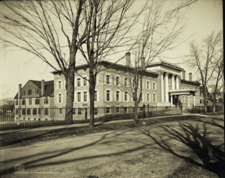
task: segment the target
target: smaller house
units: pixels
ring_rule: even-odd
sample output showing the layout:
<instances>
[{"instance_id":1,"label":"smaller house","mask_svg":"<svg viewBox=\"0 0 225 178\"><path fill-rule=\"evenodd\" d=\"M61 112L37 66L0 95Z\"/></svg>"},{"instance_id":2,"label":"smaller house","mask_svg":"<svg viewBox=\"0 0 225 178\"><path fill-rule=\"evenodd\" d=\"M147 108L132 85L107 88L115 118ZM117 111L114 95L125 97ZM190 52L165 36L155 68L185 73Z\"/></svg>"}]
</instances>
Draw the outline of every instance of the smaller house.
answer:
<instances>
[{"instance_id":1,"label":"smaller house","mask_svg":"<svg viewBox=\"0 0 225 178\"><path fill-rule=\"evenodd\" d=\"M54 105L54 81L48 81L40 80L42 81L29 80L24 86L23 88L21 84L19 84L18 92L14 98L15 112L15 120L26 120L35 121L40 120L52 120L54 117Z\"/></svg>"}]
</instances>

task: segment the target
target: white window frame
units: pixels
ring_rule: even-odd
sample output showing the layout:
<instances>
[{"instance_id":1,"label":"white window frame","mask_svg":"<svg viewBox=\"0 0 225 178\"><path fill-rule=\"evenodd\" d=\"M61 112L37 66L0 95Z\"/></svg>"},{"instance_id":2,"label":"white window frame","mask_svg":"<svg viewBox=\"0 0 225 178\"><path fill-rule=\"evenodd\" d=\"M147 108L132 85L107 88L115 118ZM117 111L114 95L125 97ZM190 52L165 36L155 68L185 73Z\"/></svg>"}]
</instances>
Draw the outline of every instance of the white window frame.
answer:
<instances>
[{"instance_id":1,"label":"white window frame","mask_svg":"<svg viewBox=\"0 0 225 178\"><path fill-rule=\"evenodd\" d=\"M76 87L78 88L82 87L82 78L81 77L77 77L76 80ZM78 86L78 79L80 79L80 86Z\"/></svg>"},{"instance_id":2,"label":"white window frame","mask_svg":"<svg viewBox=\"0 0 225 178\"><path fill-rule=\"evenodd\" d=\"M157 95L158 94L154 93L152 95L152 101L153 103L157 103ZM153 101L154 97L153 97L155 94L155 101Z\"/></svg>"},{"instance_id":3,"label":"white window frame","mask_svg":"<svg viewBox=\"0 0 225 178\"><path fill-rule=\"evenodd\" d=\"M146 89L149 90L152 88L149 86L151 86L150 81L146 81Z\"/></svg>"},{"instance_id":4,"label":"white window frame","mask_svg":"<svg viewBox=\"0 0 225 178\"><path fill-rule=\"evenodd\" d=\"M99 102L99 91L98 90L94 90L97 91L97 101L93 101L95 102Z\"/></svg>"},{"instance_id":5,"label":"white window frame","mask_svg":"<svg viewBox=\"0 0 225 178\"><path fill-rule=\"evenodd\" d=\"M103 82L107 85L112 85L112 76L111 75L107 73L106 75L105 73L104 80L106 82ZM106 80L107 82L107 75L109 75L109 84L107 84Z\"/></svg>"},{"instance_id":6,"label":"white window frame","mask_svg":"<svg viewBox=\"0 0 225 178\"><path fill-rule=\"evenodd\" d=\"M83 93L83 102L86 102L84 103L89 102L89 98L88 95L89 97L88 93L90 93L86 90L84 90ZM84 93L85 91L87 93L86 98L87 96L87 101L84 101Z\"/></svg>"},{"instance_id":7,"label":"white window frame","mask_svg":"<svg viewBox=\"0 0 225 178\"><path fill-rule=\"evenodd\" d=\"M112 93L111 89L106 89L105 92L105 101L108 102L112 102ZM110 92L110 98L109 99L111 100L107 101L107 90L111 91Z\"/></svg>"},{"instance_id":8,"label":"white window frame","mask_svg":"<svg viewBox=\"0 0 225 178\"><path fill-rule=\"evenodd\" d=\"M64 89L66 89L66 80L64 80Z\"/></svg>"},{"instance_id":9,"label":"white window frame","mask_svg":"<svg viewBox=\"0 0 225 178\"><path fill-rule=\"evenodd\" d=\"M157 86L155 81L153 81L152 84L152 90L156 90L157 90ZM155 83L155 89L153 87Z\"/></svg>"},{"instance_id":10,"label":"white window frame","mask_svg":"<svg viewBox=\"0 0 225 178\"><path fill-rule=\"evenodd\" d=\"M57 95L57 102L58 104L62 104L63 102L63 95L60 91ZM61 94L61 102L59 102L59 94Z\"/></svg>"},{"instance_id":11,"label":"white window frame","mask_svg":"<svg viewBox=\"0 0 225 178\"><path fill-rule=\"evenodd\" d=\"M150 102L150 95L148 91L146 94L146 102ZM148 97L149 97L149 98L148 99Z\"/></svg>"},{"instance_id":12,"label":"white window frame","mask_svg":"<svg viewBox=\"0 0 225 178\"><path fill-rule=\"evenodd\" d=\"M121 86L120 79L121 81L121 77L118 75L117 74L114 78L114 85L117 86ZM116 80L117 76L119 78L118 85L116 84Z\"/></svg>"},{"instance_id":13,"label":"white window frame","mask_svg":"<svg viewBox=\"0 0 225 178\"><path fill-rule=\"evenodd\" d=\"M121 93L120 95L120 90L116 90L115 93L115 101L118 102L122 101L121 100L121 95L120 97ZM119 92L119 100L117 101L117 92Z\"/></svg>"},{"instance_id":14,"label":"white window frame","mask_svg":"<svg viewBox=\"0 0 225 178\"><path fill-rule=\"evenodd\" d=\"M123 97L124 95L123 101L125 102L129 102L129 97L128 96L129 96L127 91L122 92L124 93ZM127 101L125 101L125 95L127 94Z\"/></svg>"},{"instance_id":15,"label":"white window frame","mask_svg":"<svg viewBox=\"0 0 225 178\"><path fill-rule=\"evenodd\" d=\"M77 100L77 103L81 103L82 101L82 92L81 91L77 91L76 93L77 97L76 96ZM78 101L78 93L80 93L80 101Z\"/></svg>"},{"instance_id":16,"label":"white window frame","mask_svg":"<svg viewBox=\"0 0 225 178\"><path fill-rule=\"evenodd\" d=\"M123 78L123 83L124 87L128 87L128 78L126 77ZM125 78L126 80L126 86L125 83Z\"/></svg>"},{"instance_id":17,"label":"white window frame","mask_svg":"<svg viewBox=\"0 0 225 178\"><path fill-rule=\"evenodd\" d=\"M60 90L64 89L63 88L63 81L62 80L58 80L57 83L57 89ZM61 88L59 89L59 82L61 82Z\"/></svg>"},{"instance_id":18,"label":"white window frame","mask_svg":"<svg viewBox=\"0 0 225 178\"><path fill-rule=\"evenodd\" d=\"M60 108L61 110L62 111L62 107L59 107L58 109L59 115L62 115L62 112L60 114Z\"/></svg>"}]
</instances>

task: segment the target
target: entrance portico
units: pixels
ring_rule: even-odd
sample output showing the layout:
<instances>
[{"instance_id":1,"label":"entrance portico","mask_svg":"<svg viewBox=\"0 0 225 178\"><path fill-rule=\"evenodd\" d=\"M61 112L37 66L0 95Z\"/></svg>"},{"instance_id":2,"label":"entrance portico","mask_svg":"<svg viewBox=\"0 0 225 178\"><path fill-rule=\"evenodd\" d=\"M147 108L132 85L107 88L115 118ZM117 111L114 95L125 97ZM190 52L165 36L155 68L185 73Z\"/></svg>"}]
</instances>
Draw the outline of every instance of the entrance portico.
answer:
<instances>
[{"instance_id":1,"label":"entrance portico","mask_svg":"<svg viewBox=\"0 0 225 178\"><path fill-rule=\"evenodd\" d=\"M170 90L169 93L171 100L170 98L170 102L171 106L176 105L177 105L178 99L180 95L189 95L187 96L193 95L193 101L194 99L193 103L195 106L195 94L196 90L192 89L177 89L175 90Z\"/></svg>"}]
</instances>

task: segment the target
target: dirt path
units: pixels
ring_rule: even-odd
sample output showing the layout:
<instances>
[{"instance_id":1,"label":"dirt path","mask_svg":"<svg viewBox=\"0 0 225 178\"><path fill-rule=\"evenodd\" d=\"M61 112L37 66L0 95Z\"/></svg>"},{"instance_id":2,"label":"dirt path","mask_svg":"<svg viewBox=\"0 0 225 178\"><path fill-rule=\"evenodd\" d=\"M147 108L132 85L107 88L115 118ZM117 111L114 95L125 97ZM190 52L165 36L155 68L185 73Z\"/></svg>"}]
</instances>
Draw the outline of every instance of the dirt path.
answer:
<instances>
[{"instance_id":1,"label":"dirt path","mask_svg":"<svg viewBox=\"0 0 225 178\"><path fill-rule=\"evenodd\" d=\"M223 122L224 121L216 120L217 126L209 119L205 119L204 122L188 121L176 122L172 122L166 125L160 124L149 126L144 126L134 129L130 129L122 131L113 131L69 138L59 139L52 141L44 142L25 147L9 148L2 149L0 154L1 158L1 177L23 178L34 177L49 178L54 177L83 178L115 178L140 178L157 177L161 178L168 177L182 177L183 174L192 177L198 175L205 177L218 177L214 172L200 166L194 164L202 164L201 156L196 156L192 148L188 143L196 140L194 139L187 140L187 143L181 141L182 136L187 139L187 133L193 134L191 130L195 130L206 139L209 138L203 135L206 130L212 140L213 144L216 145L223 143ZM195 162L191 163L187 158L191 159ZM184 128L187 128L189 132L186 132ZM219 129L218 124L222 127ZM202 145L201 141L198 140Z\"/></svg>"}]
</instances>

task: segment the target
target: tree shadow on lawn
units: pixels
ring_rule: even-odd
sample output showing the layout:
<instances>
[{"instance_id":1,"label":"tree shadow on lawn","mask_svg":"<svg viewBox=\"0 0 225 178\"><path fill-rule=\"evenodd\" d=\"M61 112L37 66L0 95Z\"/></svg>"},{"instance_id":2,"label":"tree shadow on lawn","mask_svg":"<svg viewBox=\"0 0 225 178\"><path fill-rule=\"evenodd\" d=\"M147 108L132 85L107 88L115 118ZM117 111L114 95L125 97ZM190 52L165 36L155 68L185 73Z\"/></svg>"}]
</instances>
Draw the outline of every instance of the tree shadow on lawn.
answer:
<instances>
[{"instance_id":1,"label":"tree shadow on lawn","mask_svg":"<svg viewBox=\"0 0 225 178\"><path fill-rule=\"evenodd\" d=\"M76 151L93 146L104 140L115 138L130 130L125 130L127 131L119 132L113 132L102 135L99 139L88 144L82 146L70 148L62 149L63 150L52 151L35 154L27 156L23 156L19 158L7 160L1 162L2 165L11 163L14 164L13 162L18 162L22 163L22 166L27 170L31 168L35 168L47 166L52 165L56 165L85 160L89 159L100 158L111 156L119 155L123 154L140 150L146 147L146 145L142 145L135 148L132 148L127 150L114 153L89 156L77 158L58 160L60 161L50 160L50 159L54 158L61 157L67 154L76 154L71 152ZM4 175L9 174L15 172L15 168L14 165L10 165L10 167L8 168L2 168L0 172L0 175Z\"/></svg>"},{"instance_id":2,"label":"tree shadow on lawn","mask_svg":"<svg viewBox=\"0 0 225 178\"><path fill-rule=\"evenodd\" d=\"M209 136L210 132L208 132L206 127L206 123L215 126L220 127L215 129L224 128L224 127L214 122L210 123L210 122L203 123L201 128L200 128L198 123L194 126L189 123L185 123L181 124L179 121L179 129L175 129L170 126L160 126L163 130L164 134L157 133L159 138L157 138L151 134L149 130L141 130L143 133L153 139L155 143L163 149L174 155L179 158L181 158L190 163L194 165L208 170L218 175L219 178L225 177L225 159L224 146L223 148L224 143L215 145L211 143L213 141ZM177 153L180 148L178 145L172 147L166 140L168 140L168 137L172 140L178 141L186 146L190 149L192 154L196 155L201 161L196 161L196 159L189 156L184 156L183 154L186 150L183 149L181 153ZM163 135L167 137L167 139L162 139ZM203 129L202 134L200 130Z\"/></svg>"}]
</instances>

